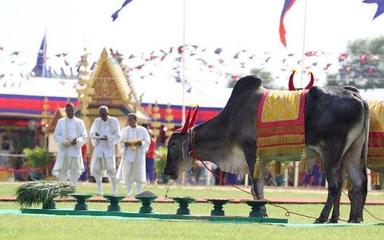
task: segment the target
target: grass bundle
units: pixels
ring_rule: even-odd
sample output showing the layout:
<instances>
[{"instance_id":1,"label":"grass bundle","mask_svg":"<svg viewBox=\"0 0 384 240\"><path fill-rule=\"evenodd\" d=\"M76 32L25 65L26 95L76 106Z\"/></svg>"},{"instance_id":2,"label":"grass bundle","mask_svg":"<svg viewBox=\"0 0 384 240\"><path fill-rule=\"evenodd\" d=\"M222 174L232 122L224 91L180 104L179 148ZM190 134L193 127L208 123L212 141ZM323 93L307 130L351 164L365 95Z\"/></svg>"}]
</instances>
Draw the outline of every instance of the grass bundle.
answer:
<instances>
[{"instance_id":1,"label":"grass bundle","mask_svg":"<svg viewBox=\"0 0 384 240\"><path fill-rule=\"evenodd\" d=\"M30 182L22 185L17 189L16 193L17 197L16 200L22 208L25 207L30 207L34 205L37 205L41 203L45 205L52 203L54 198L58 196L62 197L67 196L75 192L75 187L69 183L61 182L55 182L33 181L35 182Z\"/></svg>"}]
</instances>

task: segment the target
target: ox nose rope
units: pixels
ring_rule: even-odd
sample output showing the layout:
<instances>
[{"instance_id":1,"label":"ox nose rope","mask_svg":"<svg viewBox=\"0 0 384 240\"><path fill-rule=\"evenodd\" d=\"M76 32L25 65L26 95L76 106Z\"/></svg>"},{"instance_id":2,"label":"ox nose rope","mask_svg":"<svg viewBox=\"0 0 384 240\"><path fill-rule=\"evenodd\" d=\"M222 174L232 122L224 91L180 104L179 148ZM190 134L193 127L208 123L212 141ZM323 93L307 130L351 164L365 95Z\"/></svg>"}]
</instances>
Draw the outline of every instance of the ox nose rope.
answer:
<instances>
[{"instance_id":1,"label":"ox nose rope","mask_svg":"<svg viewBox=\"0 0 384 240\"><path fill-rule=\"evenodd\" d=\"M289 210L289 209L278 204L276 204L271 201L267 199L263 199L267 202L266 203L270 205L284 210L285 211L284 215L287 217L291 216L289 215L294 215L311 219L317 220L318 218L308 215ZM207 170L211 173L217 178L220 178L217 174L212 171L204 162L196 157L196 152L194 148L195 142L195 135L193 129L191 129L190 132L189 137L191 138L190 145L191 149L189 155L190 153L193 157L195 163L196 159L200 161ZM238 186L232 184L229 186L231 186L243 192L251 195L255 198L257 199L257 196L253 193L249 191L243 189ZM346 220L338 218L337 220L344 221L342 222L347 222ZM328 217L327 221L331 220Z\"/></svg>"},{"instance_id":2,"label":"ox nose rope","mask_svg":"<svg viewBox=\"0 0 384 240\"><path fill-rule=\"evenodd\" d=\"M308 215L289 210L289 209L273 202L267 199L263 199L267 202L266 203L270 205L284 210L285 211L284 215L289 218L291 215L295 215L301 217L317 220L318 218ZM195 136L193 130L192 128L190 132L191 142L191 148L190 155L192 155L195 163L196 159L201 162L204 167L212 174L217 178L220 178L217 174L210 169L204 162L203 160L197 159L196 155L196 151L194 149L194 144ZM241 188L238 186L232 184L229 186L231 186L243 192L251 195L255 198L257 199L256 195L250 191L245 190ZM384 221L384 219L378 218L364 207L362 208L373 218L380 221ZM165 198L168 198L169 187L168 186L165 194ZM348 221L344 219L339 218L336 220L344 222L348 222ZM333 219L327 218L327 221L334 220L336 219ZM341 192L347 196L349 196L343 191Z\"/></svg>"},{"instance_id":3,"label":"ox nose rope","mask_svg":"<svg viewBox=\"0 0 384 240\"><path fill-rule=\"evenodd\" d=\"M317 218L315 217L300 213L292 211L291 211L287 208L273 202L267 199L263 199L267 202L266 203L270 205L284 210L285 211L284 216L288 217L292 214L301 217L303 217L317 220ZM191 139L190 145L191 149L189 154L193 156L193 159L195 163L197 158L196 159L195 142L195 135L193 129L190 130L190 134L189 136ZM257 199L257 196L253 193L249 191L243 189L238 186L231 184L231 186L239 190L248 194L252 195L252 197ZM216 178L220 178L218 175L209 168L208 167L203 160L199 159L198 159L209 172L213 174ZM339 220L343 222L347 222L346 220L338 218L337 220ZM331 220L328 217L327 221Z\"/></svg>"},{"instance_id":4,"label":"ox nose rope","mask_svg":"<svg viewBox=\"0 0 384 240\"><path fill-rule=\"evenodd\" d=\"M267 202L266 203L270 205L284 210L286 212L283 214L287 217L291 216L289 215L294 215L311 219L317 220L317 218L309 215L304 214L289 210L289 209L273 202L267 199L263 199ZM232 184L229 186L231 186L245 193L252 195L252 196L257 198L255 194L249 191L243 189L238 186ZM219 176L210 169L208 167L204 162L204 161L198 159L203 165L206 169L216 177L219 178ZM196 156L195 151L193 151L193 155L195 160L196 160ZM346 220L338 218L339 221L347 222ZM327 219L328 221L332 219Z\"/></svg>"},{"instance_id":5,"label":"ox nose rope","mask_svg":"<svg viewBox=\"0 0 384 240\"><path fill-rule=\"evenodd\" d=\"M285 207L279 205L271 202L270 200L264 199L266 202L272 206L282 209L286 212L283 214L287 217L289 217L292 213L292 215L296 215L298 216L316 220L317 218L315 217L291 211ZM190 145L191 149L190 150L190 154L192 154L194 161L195 162L197 158L196 156L196 152L194 148L195 144L195 135L192 127L189 134L190 140ZM252 195L253 198L257 199L257 196L253 193L249 191L243 189L238 186L231 184L231 186L245 193ZM217 174L212 171L201 159L198 159L209 172L213 174L216 178L220 178ZM337 219L341 221L346 221L341 219ZM329 220L331 219L326 219Z\"/></svg>"}]
</instances>

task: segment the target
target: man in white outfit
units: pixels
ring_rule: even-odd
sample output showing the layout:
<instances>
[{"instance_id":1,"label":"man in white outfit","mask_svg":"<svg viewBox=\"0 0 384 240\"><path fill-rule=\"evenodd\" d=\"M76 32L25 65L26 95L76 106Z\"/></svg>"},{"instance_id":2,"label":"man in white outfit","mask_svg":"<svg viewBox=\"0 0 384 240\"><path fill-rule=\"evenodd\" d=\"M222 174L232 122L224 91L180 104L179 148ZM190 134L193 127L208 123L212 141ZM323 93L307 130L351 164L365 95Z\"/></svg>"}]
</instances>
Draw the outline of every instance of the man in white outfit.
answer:
<instances>
[{"instance_id":1,"label":"man in white outfit","mask_svg":"<svg viewBox=\"0 0 384 240\"><path fill-rule=\"evenodd\" d=\"M87 135L84 123L81 119L76 118L74 115L74 106L72 103L68 103L65 108L66 116L58 120L56 128L55 127L54 138L58 147L58 152L56 161L52 171L53 175L59 178L60 181L65 181L69 179L71 183L76 187L79 178L81 174L84 170L84 166L81 152L81 148L86 141Z\"/></svg>"},{"instance_id":2,"label":"man in white outfit","mask_svg":"<svg viewBox=\"0 0 384 240\"><path fill-rule=\"evenodd\" d=\"M99 106L99 116L101 117L95 119L93 123L90 131L91 141L94 148L92 157L91 168L91 175L95 177L98 192L101 196L103 194L102 181L103 174L105 170L111 182L112 188L112 193L116 195L116 174L115 151L115 146L118 142L120 137L120 127L117 118L109 116L108 109L106 106Z\"/></svg>"},{"instance_id":3,"label":"man in white outfit","mask_svg":"<svg viewBox=\"0 0 384 240\"><path fill-rule=\"evenodd\" d=\"M133 113L128 114L128 126L122 129L120 140L121 145L123 150L122 158L118 168L117 177L119 180L123 180L126 185L127 191L127 196L132 196L132 186L134 182L136 182L137 190L138 195L143 191L143 185L146 181L145 160L145 154L149 148L150 142L150 137L148 133L147 129L141 126L137 125L137 116Z\"/></svg>"}]
</instances>

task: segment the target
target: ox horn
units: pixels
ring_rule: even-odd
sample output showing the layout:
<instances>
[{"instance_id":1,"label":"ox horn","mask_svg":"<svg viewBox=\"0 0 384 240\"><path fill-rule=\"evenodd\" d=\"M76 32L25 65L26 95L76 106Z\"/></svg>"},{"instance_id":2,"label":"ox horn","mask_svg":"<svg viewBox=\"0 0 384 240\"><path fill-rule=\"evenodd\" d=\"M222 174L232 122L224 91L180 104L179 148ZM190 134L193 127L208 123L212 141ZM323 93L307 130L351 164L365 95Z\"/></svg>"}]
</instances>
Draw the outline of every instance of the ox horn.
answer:
<instances>
[{"instance_id":1,"label":"ox horn","mask_svg":"<svg viewBox=\"0 0 384 240\"><path fill-rule=\"evenodd\" d=\"M191 114L191 110L193 109L189 109L189 111L187 115L186 119L183 126L180 131L182 133L187 133L189 126L190 118Z\"/></svg>"},{"instance_id":2,"label":"ox horn","mask_svg":"<svg viewBox=\"0 0 384 240\"><path fill-rule=\"evenodd\" d=\"M292 91L296 90L296 89L293 82L294 75L296 71L294 70L293 70L289 78L289 82L288 87L289 91Z\"/></svg>"},{"instance_id":3,"label":"ox horn","mask_svg":"<svg viewBox=\"0 0 384 240\"><path fill-rule=\"evenodd\" d=\"M314 76L312 72L309 72L310 77L310 81L306 87L304 88L306 89L310 89L314 84Z\"/></svg>"},{"instance_id":4,"label":"ox horn","mask_svg":"<svg viewBox=\"0 0 384 240\"><path fill-rule=\"evenodd\" d=\"M198 104L195 109L194 114L189 124L189 129L193 127L195 125L197 114L199 108Z\"/></svg>"}]
</instances>

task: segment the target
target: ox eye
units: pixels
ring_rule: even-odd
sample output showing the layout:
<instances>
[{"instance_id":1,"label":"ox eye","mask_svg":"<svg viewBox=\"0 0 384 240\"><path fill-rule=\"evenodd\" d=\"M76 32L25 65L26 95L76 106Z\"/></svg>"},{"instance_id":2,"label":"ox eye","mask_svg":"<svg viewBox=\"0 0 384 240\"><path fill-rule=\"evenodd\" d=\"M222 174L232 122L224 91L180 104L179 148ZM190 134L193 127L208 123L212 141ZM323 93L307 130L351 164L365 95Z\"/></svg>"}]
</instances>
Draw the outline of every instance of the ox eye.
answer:
<instances>
[{"instance_id":1,"label":"ox eye","mask_svg":"<svg viewBox=\"0 0 384 240\"><path fill-rule=\"evenodd\" d=\"M171 147L177 146L176 145L176 143L174 141L172 144L171 142Z\"/></svg>"}]
</instances>

